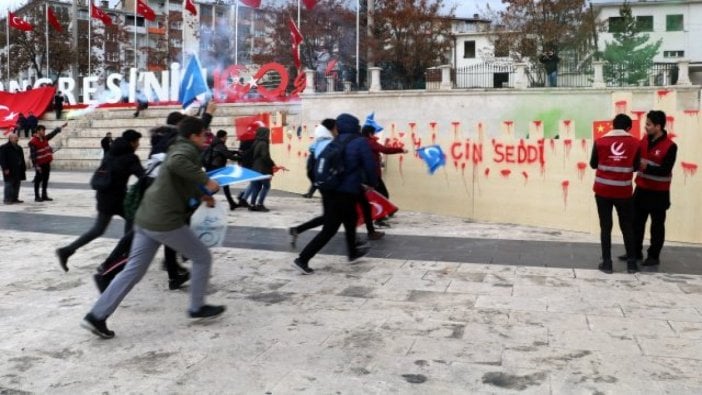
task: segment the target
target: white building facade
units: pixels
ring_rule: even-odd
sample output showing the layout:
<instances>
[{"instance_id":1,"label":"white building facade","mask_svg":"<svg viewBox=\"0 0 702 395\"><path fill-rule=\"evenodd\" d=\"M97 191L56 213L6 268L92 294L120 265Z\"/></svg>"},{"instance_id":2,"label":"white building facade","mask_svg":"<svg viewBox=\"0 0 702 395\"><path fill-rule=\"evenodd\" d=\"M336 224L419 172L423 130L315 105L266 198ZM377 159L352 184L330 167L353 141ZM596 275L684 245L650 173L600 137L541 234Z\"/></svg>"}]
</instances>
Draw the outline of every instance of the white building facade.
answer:
<instances>
[{"instance_id":1,"label":"white building facade","mask_svg":"<svg viewBox=\"0 0 702 395\"><path fill-rule=\"evenodd\" d=\"M654 63L675 63L683 59L690 60L690 76L693 83L702 85L702 44L699 40L702 36L702 0L648 0L629 2L634 16L641 31L649 35L651 42L662 41L659 52L654 59ZM597 14L598 21L602 22L605 30L599 34L598 43L600 50L604 50L606 43L613 41L613 33L618 29L619 11L623 1L615 1L594 4Z\"/></svg>"}]
</instances>

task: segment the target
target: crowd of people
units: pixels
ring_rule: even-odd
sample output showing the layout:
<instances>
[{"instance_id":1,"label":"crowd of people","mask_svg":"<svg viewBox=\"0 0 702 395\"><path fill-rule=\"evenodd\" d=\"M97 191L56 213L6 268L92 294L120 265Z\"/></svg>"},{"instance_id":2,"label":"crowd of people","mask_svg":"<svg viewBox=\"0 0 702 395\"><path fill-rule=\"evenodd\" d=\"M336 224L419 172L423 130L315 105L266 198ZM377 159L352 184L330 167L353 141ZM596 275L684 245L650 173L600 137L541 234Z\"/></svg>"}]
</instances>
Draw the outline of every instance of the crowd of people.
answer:
<instances>
[{"instance_id":1,"label":"crowd of people","mask_svg":"<svg viewBox=\"0 0 702 395\"><path fill-rule=\"evenodd\" d=\"M114 337L106 322L132 288L144 276L160 245L164 245L164 267L168 274L168 289L176 290L189 281L191 297L188 313L191 318L216 317L226 311L224 306L206 304L205 299L212 259L212 254L189 226L190 218L199 205L215 206L213 194L223 188L230 210L244 206L253 211L268 212L264 203L271 186L270 178L252 182L235 201L228 186L222 187L207 174L233 162L271 177L277 168L270 151L270 130L260 122L253 123L244 136L239 136L240 146L234 151L227 146L228 134L224 129L213 134L208 130L217 105L211 102L200 117L191 117L178 112L169 113L165 125L150 130L151 151L145 167L135 154L143 137L138 131L127 130L114 140L109 132L101 142L104 153L101 163L92 176L91 185L96 191L97 215L93 226L73 242L55 250L63 271L69 271L69 259L79 249L102 235L115 215L125 218L124 234L105 261L99 265L94 277L100 296L81 325L102 338ZM660 111L650 111L646 118L646 136L640 141L631 134L632 120L622 113L613 119L613 130L595 141L590 163L596 174L593 188L600 221L602 262L598 267L602 272L613 273L613 263L611 251L612 211L616 209L627 252L618 258L627 262L628 273L636 273L639 261L644 266L658 265L665 238L665 217L670 204L670 185L678 148L665 131L666 115ZM342 114L334 119L325 119L316 127L308 155L307 172L311 185L306 197L320 191L322 214L288 230L294 247L299 235L309 229L321 227L320 232L306 244L291 263L294 269L306 276L315 272L309 263L344 225L348 261L352 262L366 255L370 247L368 241L380 240L385 234L376 230L366 192L374 190L388 199L389 193L383 181L381 156L406 153L404 149L380 144L377 138L378 125L373 122L362 123L352 114ZM44 126L38 124L29 143L31 162L35 169L34 188L36 202L51 201L47 189L53 156L49 141L61 132L65 124L48 134ZM19 204L19 186L26 177L25 158L14 132L0 148L0 164L3 170L5 204ZM651 244L643 260L643 239L649 217L651 222ZM356 231L359 222L357 205L367 229L367 239L358 237ZM177 261L192 261L190 271ZM137 184L128 185L131 176L138 179Z\"/></svg>"}]
</instances>

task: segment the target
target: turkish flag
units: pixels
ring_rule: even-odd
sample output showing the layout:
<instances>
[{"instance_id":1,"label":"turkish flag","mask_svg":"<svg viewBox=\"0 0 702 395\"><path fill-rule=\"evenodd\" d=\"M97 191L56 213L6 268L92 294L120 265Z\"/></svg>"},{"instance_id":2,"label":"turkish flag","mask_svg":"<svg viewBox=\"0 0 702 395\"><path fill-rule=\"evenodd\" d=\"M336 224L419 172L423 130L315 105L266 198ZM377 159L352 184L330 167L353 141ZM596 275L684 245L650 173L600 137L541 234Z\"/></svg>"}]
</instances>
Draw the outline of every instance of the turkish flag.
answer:
<instances>
[{"instance_id":1,"label":"turkish flag","mask_svg":"<svg viewBox=\"0 0 702 395\"><path fill-rule=\"evenodd\" d=\"M377 220L388 217L398 211L398 207L396 206L382 195L374 190L369 190L365 192L365 194L371 206L371 216L374 221ZM358 220L357 227L365 223L360 205L357 205Z\"/></svg>"},{"instance_id":2,"label":"turkish flag","mask_svg":"<svg viewBox=\"0 0 702 395\"><path fill-rule=\"evenodd\" d=\"M270 118L268 114L259 114L259 115L239 117L235 118L235 126L237 138L240 141L249 141L255 139L257 129L260 127L267 127L270 121Z\"/></svg>"},{"instance_id":3,"label":"turkish flag","mask_svg":"<svg viewBox=\"0 0 702 395\"><path fill-rule=\"evenodd\" d=\"M33 26L29 23L23 19L17 16L13 12L8 12L8 19L10 22L10 27L19 30L26 32L29 32L33 30Z\"/></svg>"},{"instance_id":4,"label":"turkish flag","mask_svg":"<svg viewBox=\"0 0 702 395\"><path fill-rule=\"evenodd\" d=\"M596 140L602 137L612 130L613 130L613 126L612 121L593 121L593 140ZM629 133L634 137L640 140L641 136L641 129L639 120L632 120L632 127Z\"/></svg>"},{"instance_id":5,"label":"turkish flag","mask_svg":"<svg viewBox=\"0 0 702 395\"><path fill-rule=\"evenodd\" d=\"M55 30L58 32L62 32L63 28L59 21L56 15L51 7L47 7L47 18L48 22L53 28Z\"/></svg>"},{"instance_id":6,"label":"turkish flag","mask_svg":"<svg viewBox=\"0 0 702 395\"><path fill-rule=\"evenodd\" d=\"M20 113L26 116L31 112L39 118L43 114L54 97L55 91L55 87L42 87L22 92L11 93L4 91L0 91L0 128L10 128L15 126Z\"/></svg>"},{"instance_id":7,"label":"turkish flag","mask_svg":"<svg viewBox=\"0 0 702 395\"><path fill-rule=\"evenodd\" d=\"M261 4L261 0L240 0L241 3L249 7L256 8L260 8Z\"/></svg>"},{"instance_id":8,"label":"turkish flag","mask_svg":"<svg viewBox=\"0 0 702 395\"><path fill-rule=\"evenodd\" d=\"M298 27L292 18L289 19L289 26L291 35L293 56L295 65L297 69L300 69L302 65L300 55L299 46L303 41L303 37Z\"/></svg>"},{"instance_id":9,"label":"turkish flag","mask_svg":"<svg viewBox=\"0 0 702 395\"><path fill-rule=\"evenodd\" d=\"M153 21L156 19L156 15L153 9L148 6L143 0L137 0L137 12L138 14L143 16L146 20Z\"/></svg>"},{"instance_id":10,"label":"turkish flag","mask_svg":"<svg viewBox=\"0 0 702 395\"><path fill-rule=\"evenodd\" d=\"M185 0L185 3L184 8L189 11L192 15L197 15L197 9L194 3L193 4L193 0Z\"/></svg>"},{"instance_id":11,"label":"turkish flag","mask_svg":"<svg viewBox=\"0 0 702 395\"><path fill-rule=\"evenodd\" d=\"M317 4L318 2L318 0L303 0L303 2L306 8L309 10L313 9Z\"/></svg>"},{"instance_id":12,"label":"turkish flag","mask_svg":"<svg viewBox=\"0 0 702 395\"><path fill-rule=\"evenodd\" d=\"M92 0L91 1L91 17L95 19L101 20L105 26L111 26L112 24L112 20L110 16L103 11L103 10L93 4Z\"/></svg>"}]
</instances>

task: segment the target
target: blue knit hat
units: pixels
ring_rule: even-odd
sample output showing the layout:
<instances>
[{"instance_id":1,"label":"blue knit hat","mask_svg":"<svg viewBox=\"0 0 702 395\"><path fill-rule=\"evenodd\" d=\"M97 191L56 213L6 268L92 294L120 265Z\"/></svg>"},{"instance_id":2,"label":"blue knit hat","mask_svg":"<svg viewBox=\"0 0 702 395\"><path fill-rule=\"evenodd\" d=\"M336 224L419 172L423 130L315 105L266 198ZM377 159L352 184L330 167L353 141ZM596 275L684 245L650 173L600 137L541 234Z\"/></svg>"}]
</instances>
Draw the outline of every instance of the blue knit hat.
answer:
<instances>
[{"instance_id":1,"label":"blue knit hat","mask_svg":"<svg viewBox=\"0 0 702 395\"><path fill-rule=\"evenodd\" d=\"M354 116L350 114L345 113L338 116L336 120L336 126L339 134L356 134L360 133L360 123L359 119Z\"/></svg>"}]
</instances>

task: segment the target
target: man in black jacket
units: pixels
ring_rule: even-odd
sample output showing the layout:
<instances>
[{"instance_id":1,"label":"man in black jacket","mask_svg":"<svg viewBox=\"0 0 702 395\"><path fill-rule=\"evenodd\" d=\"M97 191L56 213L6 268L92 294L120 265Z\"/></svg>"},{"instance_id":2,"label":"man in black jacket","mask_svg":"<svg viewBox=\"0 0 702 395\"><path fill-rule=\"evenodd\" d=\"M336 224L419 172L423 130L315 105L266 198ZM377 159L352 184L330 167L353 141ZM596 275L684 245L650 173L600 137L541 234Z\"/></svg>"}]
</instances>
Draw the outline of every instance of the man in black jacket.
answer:
<instances>
[{"instance_id":1,"label":"man in black jacket","mask_svg":"<svg viewBox=\"0 0 702 395\"><path fill-rule=\"evenodd\" d=\"M103 150L103 154L105 155L109 152L111 145L112 144L114 140L113 140L111 132L107 132L105 136L101 141L101 146Z\"/></svg>"},{"instance_id":2,"label":"man in black jacket","mask_svg":"<svg viewBox=\"0 0 702 395\"><path fill-rule=\"evenodd\" d=\"M143 135L133 130L126 130L112 145L102 162L108 162L107 167L111 173L110 186L105 190L97 191L96 195L98 215L95 223L91 229L69 245L56 250L62 269L68 271L67 263L69 257L75 253L78 249L102 235L111 221L112 217L116 215L124 217L124 199L126 195L129 176L143 177L144 170L135 152L139 145L139 140ZM129 220L125 226L125 233L132 229Z\"/></svg>"},{"instance_id":3,"label":"man in black jacket","mask_svg":"<svg viewBox=\"0 0 702 395\"><path fill-rule=\"evenodd\" d=\"M0 147L0 167L2 168L4 183L4 204L24 203L19 198L19 192L22 180L26 180L26 163L24 157L23 149L18 144L18 135L13 133L9 135L8 142Z\"/></svg>"},{"instance_id":4,"label":"man in black jacket","mask_svg":"<svg viewBox=\"0 0 702 395\"><path fill-rule=\"evenodd\" d=\"M225 130L218 130L211 144L205 151L203 154L203 164L208 172L214 170L222 168L226 166L228 160L237 161L239 156L237 151L230 151L226 145L227 133ZM230 206L230 210L234 210L238 207L231 194L229 186L225 186L222 188Z\"/></svg>"}]
</instances>

